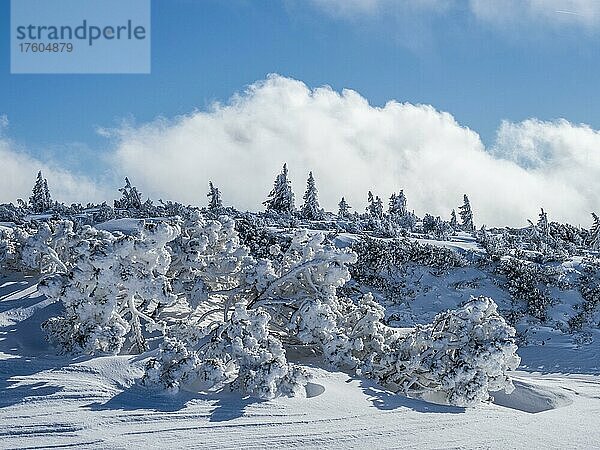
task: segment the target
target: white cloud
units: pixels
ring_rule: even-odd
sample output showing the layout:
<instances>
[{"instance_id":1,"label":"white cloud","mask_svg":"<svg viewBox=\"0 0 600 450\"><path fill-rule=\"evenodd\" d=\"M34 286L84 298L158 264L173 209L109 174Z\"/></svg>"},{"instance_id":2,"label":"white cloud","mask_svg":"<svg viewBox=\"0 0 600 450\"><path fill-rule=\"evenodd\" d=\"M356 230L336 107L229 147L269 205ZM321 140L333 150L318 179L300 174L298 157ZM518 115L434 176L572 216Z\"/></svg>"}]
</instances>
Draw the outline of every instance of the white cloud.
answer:
<instances>
[{"instance_id":1,"label":"white cloud","mask_svg":"<svg viewBox=\"0 0 600 450\"><path fill-rule=\"evenodd\" d=\"M56 200L67 202L81 202L85 204L89 201L97 201L108 197L98 185L86 177L74 174L54 164L41 161L29 155L21 149L17 149L15 144L0 135L0 165L2 169L2 175L0 179L0 202L15 202L18 197L26 201L31 194L31 189L35 180L38 170L42 170L44 176L48 181L52 196Z\"/></svg>"},{"instance_id":2,"label":"white cloud","mask_svg":"<svg viewBox=\"0 0 600 450\"><path fill-rule=\"evenodd\" d=\"M114 167L130 177L147 194L201 205L206 203L207 182L212 179L221 189L226 203L253 210L259 208L283 162L288 163L297 199L301 199L308 170L314 171L323 205L333 211L342 194L359 211L363 210L368 189L386 198L394 191L405 189L411 207L419 214L426 212L448 216L451 208L458 206L465 191L470 196L479 225L518 225L537 215L540 205L548 210L551 218L587 224L589 211L600 210L597 186L589 181L600 178L599 133L585 126L576 126L564 121L553 123L530 121L519 124L502 124L493 154L485 149L477 133L459 125L450 114L438 111L430 106L391 102L380 108L371 106L357 92L346 90L338 93L327 87L311 90L301 82L279 76L270 76L267 80L256 83L224 105L216 104L207 112L197 112L169 121L164 119L140 126L127 126L115 131Z\"/></svg>"}]
</instances>

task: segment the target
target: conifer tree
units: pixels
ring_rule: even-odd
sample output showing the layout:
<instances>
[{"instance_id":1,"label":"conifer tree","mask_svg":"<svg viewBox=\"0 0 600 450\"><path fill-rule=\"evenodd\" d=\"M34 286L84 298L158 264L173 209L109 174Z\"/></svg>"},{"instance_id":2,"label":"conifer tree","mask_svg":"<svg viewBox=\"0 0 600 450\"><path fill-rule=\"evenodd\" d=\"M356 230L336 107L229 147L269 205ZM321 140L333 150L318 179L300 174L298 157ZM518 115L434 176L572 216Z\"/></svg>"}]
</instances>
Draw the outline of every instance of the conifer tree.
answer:
<instances>
[{"instance_id":1,"label":"conifer tree","mask_svg":"<svg viewBox=\"0 0 600 450\"><path fill-rule=\"evenodd\" d=\"M373 204L374 208L373 210L374 212L374 216L380 219L383 218L383 214L384 208L383 203L380 197L376 196Z\"/></svg>"},{"instance_id":2,"label":"conifer tree","mask_svg":"<svg viewBox=\"0 0 600 450\"><path fill-rule=\"evenodd\" d=\"M459 207L459 214L461 218L461 227L464 231L471 232L475 231L475 227L474 225L472 212L468 196L464 193L464 201L463 205Z\"/></svg>"},{"instance_id":3,"label":"conifer tree","mask_svg":"<svg viewBox=\"0 0 600 450\"><path fill-rule=\"evenodd\" d=\"M455 210L453 209L452 209L450 222L450 226L455 230L459 228Z\"/></svg>"},{"instance_id":4,"label":"conifer tree","mask_svg":"<svg viewBox=\"0 0 600 450\"><path fill-rule=\"evenodd\" d=\"M125 179L125 186L118 191L122 193L122 199L114 201L114 207L124 209L142 209L142 205L141 194L136 187L132 186L127 176Z\"/></svg>"},{"instance_id":5,"label":"conifer tree","mask_svg":"<svg viewBox=\"0 0 600 450\"><path fill-rule=\"evenodd\" d=\"M44 179L41 171L39 171L37 176L36 181L32 190L32 195L29 200L29 203L33 211L39 213L43 212L47 210L51 207L52 203L51 198L46 179Z\"/></svg>"},{"instance_id":6,"label":"conifer tree","mask_svg":"<svg viewBox=\"0 0 600 450\"><path fill-rule=\"evenodd\" d=\"M304 203L301 208L301 217L308 220L321 220L323 217L323 210L320 208L318 200L318 191L316 187L315 182L312 171L309 174L307 181L307 188L305 193L303 197Z\"/></svg>"},{"instance_id":7,"label":"conifer tree","mask_svg":"<svg viewBox=\"0 0 600 450\"><path fill-rule=\"evenodd\" d=\"M374 218L383 218L383 204L379 196L374 196L370 190L368 193L368 204L366 210L369 215Z\"/></svg>"},{"instance_id":8,"label":"conifer tree","mask_svg":"<svg viewBox=\"0 0 600 450\"><path fill-rule=\"evenodd\" d=\"M550 232L549 225L547 217L547 213L541 207L541 212L539 215L539 217L537 225L540 234L542 238L549 238L550 236Z\"/></svg>"},{"instance_id":9,"label":"conifer tree","mask_svg":"<svg viewBox=\"0 0 600 450\"><path fill-rule=\"evenodd\" d=\"M591 214L593 218L594 222L590 231L590 245L591 249L596 250L600 250L600 219L597 214L592 212Z\"/></svg>"},{"instance_id":10,"label":"conifer tree","mask_svg":"<svg viewBox=\"0 0 600 450\"><path fill-rule=\"evenodd\" d=\"M273 188L269 195L269 198L263 203L268 211L273 211L281 213L289 213L293 212L295 208L294 203L294 196L288 174L287 164L283 164L282 172L276 177Z\"/></svg>"},{"instance_id":11,"label":"conifer tree","mask_svg":"<svg viewBox=\"0 0 600 450\"><path fill-rule=\"evenodd\" d=\"M404 217L408 213L407 208L407 203L405 195L402 189L397 196L394 192L390 198L389 209L388 211L390 215L396 218Z\"/></svg>"},{"instance_id":12,"label":"conifer tree","mask_svg":"<svg viewBox=\"0 0 600 450\"><path fill-rule=\"evenodd\" d=\"M206 196L210 198L208 208L210 211L217 211L223 208L220 190L213 185L212 181L209 181L209 191Z\"/></svg>"},{"instance_id":13,"label":"conifer tree","mask_svg":"<svg viewBox=\"0 0 600 450\"><path fill-rule=\"evenodd\" d=\"M346 201L344 197L342 197L341 200L338 205L339 208L338 213L338 218L342 219L348 217L350 213L349 211L351 208Z\"/></svg>"}]
</instances>

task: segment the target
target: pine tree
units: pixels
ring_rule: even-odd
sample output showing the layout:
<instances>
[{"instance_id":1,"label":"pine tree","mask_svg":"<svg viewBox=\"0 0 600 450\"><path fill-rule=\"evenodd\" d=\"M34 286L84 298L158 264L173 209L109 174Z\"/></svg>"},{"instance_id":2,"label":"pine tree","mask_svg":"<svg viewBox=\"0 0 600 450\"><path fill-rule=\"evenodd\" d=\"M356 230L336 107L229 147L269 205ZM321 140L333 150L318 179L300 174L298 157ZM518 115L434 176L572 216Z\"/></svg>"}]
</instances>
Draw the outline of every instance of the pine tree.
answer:
<instances>
[{"instance_id":1,"label":"pine tree","mask_svg":"<svg viewBox=\"0 0 600 450\"><path fill-rule=\"evenodd\" d=\"M539 215L539 217L537 225L540 234L542 238L549 238L550 236L550 232L549 225L547 217L547 213L541 207L541 212Z\"/></svg>"},{"instance_id":2,"label":"pine tree","mask_svg":"<svg viewBox=\"0 0 600 450\"><path fill-rule=\"evenodd\" d=\"M462 224L461 222L461 227L464 231L471 232L475 231L475 227L474 225L472 212L468 196L464 193L464 201L463 205L459 207L459 214L461 218Z\"/></svg>"},{"instance_id":3,"label":"pine tree","mask_svg":"<svg viewBox=\"0 0 600 450\"><path fill-rule=\"evenodd\" d=\"M118 191L122 193L122 199L114 201L114 207L122 209L142 209L142 205L141 194L136 187L132 186L128 178L126 176L125 181L125 186Z\"/></svg>"},{"instance_id":4,"label":"pine tree","mask_svg":"<svg viewBox=\"0 0 600 450\"><path fill-rule=\"evenodd\" d=\"M458 223L455 210L453 209L452 209L450 222L450 226L455 230L457 230L459 226L458 227Z\"/></svg>"},{"instance_id":5,"label":"pine tree","mask_svg":"<svg viewBox=\"0 0 600 450\"><path fill-rule=\"evenodd\" d=\"M407 203L405 195L402 189L397 196L394 192L390 198L389 209L388 211L390 215L397 218L404 217L407 213Z\"/></svg>"},{"instance_id":6,"label":"pine tree","mask_svg":"<svg viewBox=\"0 0 600 450\"><path fill-rule=\"evenodd\" d=\"M341 200L338 205L339 208L338 213L338 218L342 219L348 217L350 213L349 211L351 208L346 201L344 197L342 197Z\"/></svg>"},{"instance_id":7,"label":"pine tree","mask_svg":"<svg viewBox=\"0 0 600 450\"><path fill-rule=\"evenodd\" d=\"M318 200L318 191L316 187L315 182L313 175L311 171L307 180L307 188L305 193L303 197L304 203L301 208L301 217L308 220L321 220L323 217L323 210L320 208Z\"/></svg>"},{"instance_id":8,"label":"pine tree","mask_svg":"<svg viewBox=\"0 0 600 450\"><path fill-rule=\"evenodd\" d=\"M41 171L39 171L37 176L36 181L32 190L32 195L29 200L30 205L33 211L39 213L46 211L52 206L51 198L46 179L44 179Z\"/></svg>"},{"instance_id":9,"label":"pine tree","mask_svg":"<svg viewBox=\"0 0 600 450\"><path fill-rule=\"evenodd\" d=\"M383 203L380 197L376 196L373 204L374 208L374 216L380 219L383 218L383 214L384 208Z\"/></svg>"},{"instance_id":10,"label":"pine tree","mask_svg":"<svg viewBox=\"0 0 600 450\"><path fill-rule=\"evenodd\" d=\"M367 213L372 217L381 219L383 216L383 204L379 196L374 196L370 190L368 193L368 204L366 208Z\"/></svg>"},{"instance_id":11,"label":"pine tree","mask_svg":"<svg viewBox=\"0 0 600 450\"><path fill-rule=\"evenodd\" d=\"M592 212L591 214L593 218L594 222L590 231L590 248L594 250L600 250L600 219L597 214Z\"/></svg>"},{"instance_id":12,"label":"pine tree","mask_svg":"<svg viewBox=\"0 0 600 450\"><path fill-rule=\"evenodd\" d=\"M263 203L268 211L273 211L281 213L290 213L295 210L294 201L294 196L288 174L287 164L283 164L282 172L276 177L273 188L269 195L269 198Z\"/></svg>"},{"instance_id":13,"label":"pine tree","mask_svg":"<svg viewBox=\"0 0 600 450\"><path fill-rule=\"evenodd\" d=\"M374 213L374 197L371 191L368 191L368 198L367 202L368 202L366 209L367 214L371 215L371 217Z\"/></svg>"},{"instance_id":14,"label":"pine tree","mask_svg":"<svg viewBox=\"0 0 600 450\"><path fill-rule=\"evenodd\" d=\"M212 181L209 181L209 191L207 195L210 199L209 201L208 208L211 211L217 211L223 208L220 190L213 185Z\"/></svg>"}]
</instances>

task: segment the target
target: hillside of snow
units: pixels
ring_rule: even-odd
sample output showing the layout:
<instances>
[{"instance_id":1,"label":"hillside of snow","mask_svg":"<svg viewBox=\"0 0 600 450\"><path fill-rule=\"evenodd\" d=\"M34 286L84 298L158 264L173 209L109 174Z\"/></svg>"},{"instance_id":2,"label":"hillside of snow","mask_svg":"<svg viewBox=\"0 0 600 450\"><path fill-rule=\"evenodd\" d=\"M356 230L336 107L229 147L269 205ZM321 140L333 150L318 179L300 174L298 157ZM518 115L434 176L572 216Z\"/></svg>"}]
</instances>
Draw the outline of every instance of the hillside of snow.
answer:
<instances>
[{"instance_id":1,"label":"hillside of snow","mask_svg":"<svg viewBox=\"0 0 600 450\"><path fill-rule=\"evenodd\" d=\"M175 395L151 393L137 384L148 356L60 357L44 338L40 324L60 309L37 292L35 278L4 272L0 285L0 448L50 448L64 446L83 448L159 448L176 443L178 448L366 448L594 448L600 440L600 368L600 339L579 348L573 344L571 336L542 329L536 332L538 341L518 349L523 363L513 375L515 390L510 394L494 393L494 402L468 408L439 405L393 393L366 379L310 364L305 366L314 377L307 386L305 399L281 397L265 401L226 391L206 393L182 391ZM423 322L437 310L453 306L471 293L469 289L453 289L458 282L484 276L469 268L454 270L440 278L430 274L428 281L419 276L418 286L430 286L418 292L410 304L390 305L387 313ZM496 298L502 299L502 291L487 281L477 287ZM440 245L472 250L476 244L445 243Z\"/></svg>"}]
</instances>

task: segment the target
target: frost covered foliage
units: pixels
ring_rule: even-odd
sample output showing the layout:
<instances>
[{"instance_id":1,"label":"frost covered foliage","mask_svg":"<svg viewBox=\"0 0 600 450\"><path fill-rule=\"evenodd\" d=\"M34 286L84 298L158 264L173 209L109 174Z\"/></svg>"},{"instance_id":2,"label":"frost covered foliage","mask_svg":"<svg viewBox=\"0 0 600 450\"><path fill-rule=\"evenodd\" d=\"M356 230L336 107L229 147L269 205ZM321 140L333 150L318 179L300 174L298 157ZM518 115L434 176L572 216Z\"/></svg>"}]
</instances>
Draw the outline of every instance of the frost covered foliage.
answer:
<instances>
[{"instance_id":1,"label":"frost covered foliage","mask_svg":"<svg viewBox=\"0 0 600 450\"><path fill-rule=\"evenodd\" d=\"M502 260L496 270L500 274L506 278L505 287L511 295L516 305L523 305L526 313L544 322L547 318L547 309L552 305L552 301L545 289L551 282L552 273L542 265L509 257Z\"/></svg>"},{"instance_id":2,"label":"frost covered foliage","mask_svg":"<svg viewBox=\"0 0 600 450\"><path fill-rule=\"evenodd\" d=\"M288 341L305 342L317 339L316 334L327 333L327 312L331 313L336 297L336 289L349 279L347 264L355 261L355 255L348 250L339 250L325 244L323 234L310 235L304 230L295 235L285 253L276 244L271 250L274 260L254 260L245 253L243 247L237 247L235 258L240 264L226 274L231 278L216 284L209 284L203 276L211 273L211 280L219 280L213 274L221 272L217 266L213 270L199 272L199 278L212 305L220 305L207 313L221 313L222 321L214 320L207 325L206 336L198 341L197 333L193 339L187 338L191 333L182 333L186 345L183 354L187 361L195 361L184 372L172 370L173 360L178 359L171 350L161 352L158 358L150 361L144 382L174 388L181 382L174 375L181 375L187 380L200 378L212 388L226 385L263 398L298 393L306 377L286 361L282 343L273 333L277 333ZM236 367L234 376L224 370L232 364ZM233 314L229 315L230 305L236 305ZM226 227L233 232L233 226L226 223ZM216 253L203 250L211 256ZM320 319L316 324L311 319Z\"/></svg>"},{"instance_id":3,"label":"frost covered foliage","mask_svg":"<svg viewBox=\"0 0 600 450\"><path fill-rule=\"evenodd\" d=\"M255 217L244 217L236 219L235 227L241 243L249 249L251 255L257 258L265 258L272 259L271 250L275 244L282 250L286 250L291 243L291 237L284 232L274 231L267 228Z\"/></svg>"},{"instance_id":4,"label":"frost covered foliage","mask_svg":"<svg viewBox=\"0 0 600 450\"><path fill-rule=\"evenodd\" d=\"M490 299L476 299L458 311L444 313L430 326L420 327L406 335L383 324L384 310L369 293L356 302L338 295L338 289L350 279L349 266L357 261L356 254L348 249L336 249L326 242L323 235L299 231L294 236L288 248L283 251L276 245L271 250L273 259L257 260L238 250L235 241L216 247L233 249L238 262L233 271L234 277L219 285L210 285L203 279L208 304L216 307L199 316L192 316L186 324L179 323L166 330L166 336L157 356L148 362L142 383L175 391L185 386L197 389L218 389L226 387L261 398L303 394L307 376L287 360L286 348L310 347L332 367L355 371L412 395L421 395L423 390L435 393L437 401L466 405L488 398L488 390L509 386L507 372L518 362L512 337L515 332L496 314L495 305ZM216 242L227 242L229 224L223 220L221 229L216 225ZM207 247L199 254L220 255ZM199 273L200 279L207 273L220 273L212 271ZM399 380L412 380L410 384Z\"/></svg>"},{"instance_id":5,"label":"frost covered foliage","mask_svg":"<svg viewBox=\"0 0 600 450\"><path fill-rule=\"evenodd\" d=\"M498 314L496 304L489 298L477 296L456 310L438 313L431 324L419 325L407 334L397 334L386 342L384 334L379 333L384 339L380 350L369 354L359 373L376 380L385 386L407 394L421 396L434 401L462 406L469 406L489 399L489 392L503 389L509 392L514 389L506 371L517 369L520 360L514 340L515 330Z\"/></svg>"},{"instance_id":6,"label":"frost covered foliage","mask_svg":"<svg viewBox=\"0 0 600 450\"><path fill-rule=\"evenodd\" d=\"M175 292L184 296L191 307L195 309L199 304L208 300L210 294L216 291L227 291L237 288L243 288L246 283L246 277L251 274L256 261L249 255L248 249L240 244L238 234L235 230L235 222L227 216L222 216L217 220L204 220L199 213L181 223L181 234L168 245L172 261L168 273L173 282L173 288Z\"/></svg>"},{"instance_id":7,"label":"frost covered foliage","mask_svg":"<svg viewBox=\"0 0 600 450\"><path fill-rule=\"evenodd\" d=\"M352 247L358 256L358 262L351 267L352 278L357 281L362 282L386 292L394 288L393 281L396 273L404 268L407 263L413 263L417 265L430 267L440 272L453 268L463 266L467 264L466 260L452 250L427 244L422 244L409 239L403 239L385 240L369 238L364 238Z\"/></svg>"},{"instance_id":8,"label":"frost covered foliage","mask_svg":"<svg viewBox=\"0 0 600 450\"><path fill-rule=\"evenodd\" d=\"M588 324L598 326L600 326L600 321L594 323L594 315L598 310L600 306L600 259L593 257L586 257L582 262L582 272L578 284L580 293L584 301L577 307L577 313L569 319L569 324L572 330L578 331Z\"/></svg>"},{"instance_id":9,"label":"frost covered foliage","mask_svg":"<svg viewBox=\"0 0 600 450\"><path fill-rule=\"evenodd\" d=\"M194 383L206 389L219 389L226 386L241 393L264 399L269 399L280 395L297 396L303 393L307 378L304 372L298 367L288 363L282 342L269 330L270 315L262 309L248 310L243 302L236 304L230 319L220 325L207 336L198 350L192 350L183 341L167 337L161 346L158 357L149 362L142 383L148 385L162 385L172 392L177 392L183 384Z\"/></svg>"},{"instance_id":10,"label":"frost covered foliage","mask_svg":"<svg viewBox=\"0 0 600 450\"><path fill-rule=\"evenodd\" d=\"M172 293L166 273L170 263L170 256L165 245L179 234L178 228L164 223L145 223L140 220L138 229L133 234L113 233L86 226L79 230L76 236L71 237L70 256L64 270L41 280L39 290L49 298L60 301L65 309L63 316L50 318L42 325L49 339L62 353L109 354L118 354L125 343L129 344L128 350L143 351L147 349L142 324L150 331L157 327L155 316L162 307L173 303L177 299Z\"/></svg>"},{"instance_id":11,"label":"frost covered foliage","mask_svg":"<svg viewBox=\"0 0 600 450\"><path fill-rule=\"evenodd\" d=\"M0 204L0 222L11 222L17 224L21 224L25 215L25 209L18 206L16 206L11 203L7 204Z\"/></svg>"}]
</instances>

